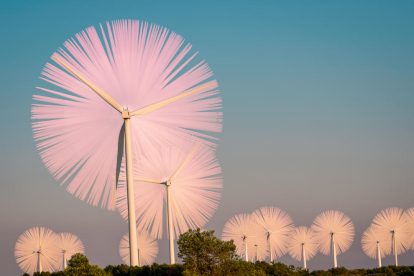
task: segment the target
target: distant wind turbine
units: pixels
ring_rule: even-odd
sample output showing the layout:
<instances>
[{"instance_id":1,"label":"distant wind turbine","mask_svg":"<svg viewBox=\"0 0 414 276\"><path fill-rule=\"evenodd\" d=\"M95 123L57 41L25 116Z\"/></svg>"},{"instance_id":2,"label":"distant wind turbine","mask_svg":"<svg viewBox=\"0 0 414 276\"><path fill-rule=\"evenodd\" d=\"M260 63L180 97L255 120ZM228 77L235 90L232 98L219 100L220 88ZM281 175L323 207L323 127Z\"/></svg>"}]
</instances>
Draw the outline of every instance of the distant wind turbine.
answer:
<instances>
[{"instance_id":1,"label":"distant wind turbine","mask_svg":"<svg viewBox=\"0 0 414 276\"><path fill-rule=\"evenodd\" d=\"M331 250L333 251L334 261L334 268L338 267L337 266L337 255L343 253L349 249L353 242L355 233L353 224L347 216L343 213L339 211L334 211L333 210L324 212L317 216L313 223L312 227L311 227L315 234L315 240L319 245L319 250L322 254L329 255L331 254Z\"/></svg>"},{"instance_id":2,"label":"distant wind turbine","mask_svg":"<svg viewBox=\"0 0 414 276\"><path fill-rule=\"evenodd\" d=\"M252 252L253 254L251 257L252 260L260 261L264 261L268 256L269 254L268 249L267 240L265 237L261 236L256 236L258 237L254 238L254 251Z\"/></svg>"},{"instance_id":3,"label":"distant wind turbine","mask_svg":"<svg viewBox=\"0 0 414 276\"><path fill-rule=\"evenodd\" d=\"M151 236L145 231L141 231L137 227L137 237L138 259L138 266L147 265L151 265L154 261L157 256L158 252L158 243L155 238ZM129 236L127 232L123 237L120 242L119 249L119 253L123 261L128 265L130 265L129 248Z\"/></svg>"},{"instance_id":4,"label":"distant wind turbine","mask_svg":"<svg viewBox=\"0 0 414 276\"><path fill-rule=\"evenodd\" d=\"M136 229L132 157L153 152L160 145L168 145L173 141L194 135L205 138L212 138L204 133L210 131L221 132L222 113L217 111L221 106L221 99L213 96L219 93L217 82L209 79L214 75L204 60L189 67L197 53L187 56L192 47L189 43L183 47L184 39L180 36L160 26L134 20L118 20L106 24L107 32L100 26L101 38L93 26L75 35L77 40L71 39L64 43L66 50L60 48L51 57L60 67L47 63L42 73L42 79L65 92L56 91L46 88L39 88L50 96L33 95L36 103L32 105L33 133L43 162L52 175L63 183L68 182L67 190L82 200L86 199L95 206L101 202L102 207L113 209L121 164L125 152L128 198L131 264L137 266ZM112 177L116 173L115 182Z\"/></svg>"},{"instance_id":5,"label":"distant wind turbine","mask_svg":"<svg viewBox=\"0 0 414 276\"><path fill-rule=\"evenodd\" d=\"M170 252L170 263L175 264L174 237L178 237L180 233L203 226L212 216L218 206L222 187L221 169L213 151L210 147L200 143L195 144L194 140L178 141L174 146L161 147L156 151L136 159L134 184L135 190L137 226L150 232L154 237L162 237L164 201L166 204L166 215ZM127 219L127 196L125 185L121 181L117 207L123 217Z\"/></svg>"},{"instance_id":6,"label":"distant wind turbine","mask_svg":"<svg viewBox=\"0 0 414 276\"><path fill-rule=\"evenodd\" d=\"M392 251L395 257L395 265L398 266L398 260L397 256L405 252L408 247L409 235L409 228L402 209L398 208L387 208L376 215L373 221L372 227L381 235L385 235L389 234L390 242L392 246Z\"/></svg>"},{"instance_id":7,"label":"distant wind turbine","mask_svg":"<svg viewBox=\"0 0 414 276\"><path fill-rule=\"evenodd\" d=\"M32 274L35 272L47 271L52 272L58 267L58 263L61 257L61 256L55 244L56 240L56 235L52 230L42 227L35 227L25 231L18 239L15 246L15 255L16 261L20 268L27 273Z\"/></svg>"},{"instance_id":8,"label":"distant wind turbine","mask_svg":"<svg viewBox=\"0 0 414 276\"><path fill-rule=\"evenodd\" d=\"M252 213L252 219L260 226L258 231L260 235L266 238L267 243L269 247L270 257L270 262L273 262L274 254L278 258L286 254L289 235L294 228L293 220L291 218L287 213L280 209L275 207L263 207Z\"/></svg>"},{"instance_id":9,"label":"distant wind turbine","mask_svg":"<svg viewBox=\"0 0 414 276\"><path fill-rule=\"evenodd\" d=\"M255 246L257 238L259 238L258 227L257 222L253 221L250 214L240 214L233 217L225 223L222 233L222 240L227 241L233 240L236 247L236 253L247 261L255 259L253 257L249 258L249 256L255 256L256 247ZM262 239L265 241L267 239Z\"/></svg>"},{"instance_id":10,"label":"distant wind turbine","mask_svg":"<svg viewBox=\"0 0 414 276\"><path fill-rule=\"evenodd\" d=\"M362 237L361 242L363 250L366 255L374 259L378 259L378 266L381 267L381 258L387 255L391 254L391 246L390 239L391 233L383 233L376 231L376 229L371 226L364 231Z\"/></svg>"},{"instance_id":11,"label":"distant wind turbine","mask_svg":"<svg viewBox=\"0 0 414 276\"><path fill-rule=\"evenodd\" d=\"M59 251L62 256L63 261L57 263L59 264L58 269L59 271L64 270L65 270L67 266L67 262L71 257L72 256L77 253L85 254L84 246L82 242L76 235L69 233L59 233L61 234L57 234L57 237L55 242L57 247L58 247Z\"/></svg>"},{"instance_id":12,"label":"distant wind turbine","mask_svg":"<svg viewBox=\"0 0 414 276\"><path fill-rule=\"evenodd\" d=\"M302 226L294 229L290 234L288 241L288 247L289 253L291 257L298 261L303 261L303 268L307 270L307 261L314 257L317 253L318 245L315 239L314 233L312 229Z\"/></svg>"}]
</instances>

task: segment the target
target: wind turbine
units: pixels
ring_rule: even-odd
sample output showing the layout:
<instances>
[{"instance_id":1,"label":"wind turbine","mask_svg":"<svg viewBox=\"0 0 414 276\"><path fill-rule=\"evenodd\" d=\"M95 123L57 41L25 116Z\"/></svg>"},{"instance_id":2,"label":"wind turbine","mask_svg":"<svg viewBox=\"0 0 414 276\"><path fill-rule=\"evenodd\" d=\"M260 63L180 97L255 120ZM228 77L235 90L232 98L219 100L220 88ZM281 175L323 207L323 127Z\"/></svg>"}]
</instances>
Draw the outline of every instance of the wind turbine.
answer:
<instances>
[{"instance_id":1,"label":"wind turbine","mask_svg":"<svg viewBox=\"0 0 414 276\"><path fill-rule=\"evenodd\" d=\"M32 274L37 271L38 272L46 271L53 272L58 265L59 253L55 243L56 235L52 230L42 227L35 227L27 230L21 235L19 237L16 243L14 253L17 263L21 269L27 273Z\"/></svg>"},{"instance_id":2,"label":"wind turbine","mask_svg":"<svg viewBox=\"0 0 414 276\"><path fill-rule=\"evenodd\" d=\"M135 175L140 177L134 178L135 182L136 214L138 221L138 228L148 230L154 237L162 237L163 207L166 200L167 212L166 216L170 250L170 263L175 264L174 237L178 237L179 233L202 226L211 218L217 207L222 187L221 170L213 151L210 147L199 143L195 144L192 139L177 142L174 146L163 147L151 154L136 159ZM123 217L127 219L126 196L125 189L121 181L117 207Z\"/></svg>"},{"instance_id":3,"label":"wind turbine","mask_svg":"<svg viewBox=\"0 0 414 276\"><path fill-rule=\"evenodd\" d=\"M329 255L333 250L334 262L334 268L338 267L337 266L337 255L343 253L350 248L354 239L355 232L353 223L350 220L345 214L339 211L335 211L331 210L322 213L316 217L311 228L315 234L315 240L319 245L319 250L322 254Z\"/></svg>"},{"instance_id":4,"label":"wind turbine","mask_svg":"<svg viewBox=\"0 0 414 276\"><path fill-rule=\"evenodd\" d=\"M395 265L398 266L398 262L397 255L405 252L408 247L409 233L409 228L402 209L398 208L387 208L376 215L373 221L372 227L381 235L389 235L390 241L391 242L393 255L395 256Z\"/></svg>"},{"instance_id":5,"label":"wind turbine","mask_svg":"<svg viewBox=\"0 0 414 276\"><path fill-rule=\"evenodd\" d=\"M312 229L302 226L294 229L290 234L288 242L288 248L290 256L298 261L303 261L303 265L304 269L307 269L307 261L314 257L317 253L318 245L315 240L314 231L313 233Z\"/></svg>"},{"instance_id":6,"label":"wind turbine","mask_svg":"<svg viewBox=\"0 0 414 276\"><path fill-rule=\"evenodd\" d=\"M274 207L263 207L252 213L252 218L259 226L260 235L266 237L267 243L269 247L270 257L270 262L274 261L273 260L273 255L275 254L277 259L287 253L287 245L289 234L293 230L294 226L293 221L289 215L281 209Z\"/></svg>"},{"instance_id":7,"label":"wind turbine","mask_svg":"<svg viewBox=\"0 0 414 276\"><path fill-rule=\"evenodd\" d=\"M387 255L391 254L390 238L390 233L378 233L374 227L370 226L363 233L361 240L362 248L366 255L374 259L378 259L378 267L381 267L381 258Z\"/></svg>"},{"instance_id":8,"label":"wind turbine","mask_svg":"<svg viewBox=\"0 0 414 276\"><path fill-rule=\"evenodd\" d=\"M58 249L60 254L61 252L63 261L59 263L58 267L58 271L65 270L67 266L67 262L71 257L72 256L77 253L85 254L84 246L82 242L76 235L69 233L64 232L64 233L57 234L56 240L55 242Z\"/></svg>"},{"instance_id":9,"label":"wind turbine","mask_svg":"<svg viewBox=\"0 0 414 276\"><path fill-rule=\"evenodd\" d=\"M258 226L256 222L252 220L251 215L244 213L245 214L240 214L233 217L225 223L222 233L222 240L227 241L233 240L237 248L236 253L240 256L245 258L245 261L249 261L249 254L255 256L255 245L256 240L259 236L258 230ZM252 256L251 260L255 259ZM266 239L263 240L266 241Z\"/></svg>"},{"instance_id":10,"label":"wind turbine","mask_svg":"<svg viewBox=\"0 0 414 276\"><path fill-rule=\"evenodd\" d=\"M44 88L38 88L53 96L34 96L34 100L38 102L32 106L33 132L41 157L47 168L56 179L70 182L66 190L83 200L88 196L88 202L96 206L100 202L109 209L114 209L119 173L125 149L126 170L128 193L130 248L131 265L137 265L136 235L132 156L137 156L153 151L160 145L168 145L172 141L195 135L212 138L193 130L221 132L222 113L214 111L221 108L221 99L213 96L218 93L216 80L205 82L213 73L203 61L184 71L196 55L184 59L191 49L190 43L181 50L184 40L178 35L174 33L168 36L168 30L159 26L132 20L121 20L107 23L107 35L101 25L102 42L95 28L91 27L77 34L75 39L68 40L64 45L68 52L60 48L52 57L64 70L48 63L42 72L44 80L68 92L59 92ZM117 176L114 182L112 178L114 171Z\"/></svg>"},{"instance_id":11,"label":"wind turbine","mask_svg":"<svg viewBox=\"0 0 414 276\"><path fill-rule=\"evenodd\" d=\"M256 261L261 261L265 260L268 256L269 255L268 248L267 240L265 237L261 236L256 236L254 239L254 253L251 257L252 260L256 259Z\"/></svg>"},{"instance_id":12,"label":"wind turbine","mask_svg":"<svg viewBox=\"0 0 414 276\"><path fill-rule=\"evenodd\" d=\"M137 227L137 237L138 259L138 266L147 265L151 265L154 261L157 256L158 252L158 242L145 231L141 231ZM119 248L119 252L120 256L126 265L130 265L129 248L129 236L127 232L123 237L120 242Z\"/></svg>"}]
</instances>

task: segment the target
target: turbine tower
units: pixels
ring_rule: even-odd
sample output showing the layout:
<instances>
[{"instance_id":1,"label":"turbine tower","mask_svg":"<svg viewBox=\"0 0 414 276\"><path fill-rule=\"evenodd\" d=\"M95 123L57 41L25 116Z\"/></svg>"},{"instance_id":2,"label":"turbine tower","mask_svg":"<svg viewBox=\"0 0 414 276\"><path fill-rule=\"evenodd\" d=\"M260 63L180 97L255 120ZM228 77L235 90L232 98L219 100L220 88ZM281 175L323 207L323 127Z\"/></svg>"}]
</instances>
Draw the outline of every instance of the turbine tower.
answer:
<instances>
[{"instance_id":1,"label":"turbine tower","mask_svg":"<svg viewBox=\"0 0 414 276\"><path fill-rule=\"evenodd\" d=\"M375 231L381 235L389 235L390 240L389 240L392 247L392 251L395 258L395 265L398 266L398 260L397 256L405 252L408 247L409 235L409 227L405 217L402 209L398 208L388 208L383 210L375 216L372 226L375 230Z\"/></svg>"},{"instance_id":2,"label":"turbine tower","mask_svg":"<svg viewBox=\"0 0 414 276\"><path fill-rule=\"evenodd\" d=\"M100 26L102 41L94 27L88 28L63 44L67 50L59 48L58 52L53 54L51 59L61 67L47 63L42 73L43 78L51 88L38 88L49 96L33 96L36 103L32 105L33 132L41 157L47 168L55 178L63 183L69 182L66 190L83 200L87 197L88 202L95 206L101 202L101 206L113 210L121 165L125 151L125 163L127 179L131 265L138 265L136 242L136 227L133 179L133 157L148 154L174 140L196 135L206 138L212 138L204 133L208 131L221 132L222 113L217 111L221 106L221 99L213 96L218 93L216 80L209 80L213 74L207 64L203 61L189 67L197 53L187 57L191 49L190 43L183 47L184 39L160 26L134 20L107 21L107 32ZM67 92L55 91L56 87Z\"/></svg>"},{"instance_id":3,"label":"turbine tower","mask_svg":"<svg viewBox=\"0 0 414 276\"><path fill-rule=\"evenodd\" d=\"M58 261L61 257L55 244L56 235L52 230L42 227L35 227L25 231L18 239L15 246L15 255L16 261L20 268L27 273L32 274L35 272L39 272L46 271L53 272L58 265Z\"/></svg>"},{"instance_id":4,"label":"turbine tower","mask_svg":"<svg viewBox=\"0 0 414 276\"><path fill-rule=\"evenodd\" d=\"M272 262L274 255L278 258L286 254L287 252L287 248L288 238L290 233L294 228L293 220L291 218L287 213L280 209L275 207L263 207L252 213L252 219L259 225L260 225L259 229L260 235L266 238L269 247L270 257L270 262Z\"/></svg>"},{"instance_id":5,"label":"turbine tower","mask_svg":"<svg viewBox=\"0 0 414 276\"><path fill-rule=\"evenodd\" d=\"M212 216L218 206L222 187L221 170L213 150L209 147L198 142L197 144L192 139L187 141L177 141L175 145L161 148L151 154L137 158L134 175L139 176L134 178L135 182L136 215L138 228L148 230L155 237L162 237L164 201L167 206L166 216L170 251L170 263L175 264L174 243L174 237L178 237L180 233L203 226ZM123 217L128 218L127 208L126 190L121 181L117 207Z\"/></svg>"},{"instance_id":6,"label":"turbine tower","mask_svg":"<svg viewBox=\"0 0 414 276\"><path fill-rule=\"evenodd\" d=\"M364 232L362 236L361 242L363 250L366 255L374 259L378 259L378 267L381 267L381 258L387 255L391 254L390 233L378 233L374 227L370 226Z\"/></svg>"},{"instance_id":7,"label":"turbine tower","mask_svg":"<svg viewBox=\"0 0 414 276\"><path fill-rule=\"evenodd\" d=\"M137 227L137 237L138 259L138 266L147 265L151 265L154 261L157 256L158 252L158 242L145 231L141 231ZM129 235L127 232L120 241L119 250L120 257L121 257L125 264L130 265L129 246Z\"/></svg>"},{"instance_id":8,"label":"turbine tower","mask_svg":"<svg viewBox=\"0 0 414 276\"><path fill-rule=\"evenodd\" d=\"M350 248L354 239L355 232L353 223L350 220L346 215L339 211L331 211L333 210L324 212L317 216L313 223L312 227L311 227L315 234L315 240L319 245L319 250L322 254L329 255L331 254L331 250L333 251L334 261L334 268L338 267L337 266L337 255L343 253Z\"/></svg>"},{"instance_id":9,"label":"turbine tower","mask_svg":"<svg viewBox=\"0 0 414 276\"><path fill-rule=\"evenodd\" d=\"M55 241L57 248L58 246L59 251L62 255L62 262L59 262L58 268L59 272L65 270L67 266L67 262L71 257L72 256L77 253L85 254L84 246L82 242L76 235L69 233L64 232L66 233L63 233L57 234L56 241Z\"/></svg>"},{"instance_id":10,"label":"turbine tower","mask_svg":"<svg viewBox=\"0 0 414 276\"><path fill-rule=\"evenodd\" d=\"M294 229L290 234L288 242L288 247L289 253L291 257L298 261L303 261L303 265L304 269L307 269L307 261L314 257L317 253L318 245L315 239L314 232L309 228L302 226Z\"/></svg>"},{"instance_id":11,"label":"turbine tower","mask_svg":"<svg viewBox=\"0 0 414 276\"><path fill-rule=\"evenodd\" d=\"M222 240L227 241L233 240L237 248L236 253L247 261L255 259L253 258L255 257L249 258L249 256L255 256L255 249L256 240L259 236L259 228L256 222L252 220L251 215L246 213L244 214L240 214L233 217L225 223L222 233Z\"/></svg>"}]
</instances>

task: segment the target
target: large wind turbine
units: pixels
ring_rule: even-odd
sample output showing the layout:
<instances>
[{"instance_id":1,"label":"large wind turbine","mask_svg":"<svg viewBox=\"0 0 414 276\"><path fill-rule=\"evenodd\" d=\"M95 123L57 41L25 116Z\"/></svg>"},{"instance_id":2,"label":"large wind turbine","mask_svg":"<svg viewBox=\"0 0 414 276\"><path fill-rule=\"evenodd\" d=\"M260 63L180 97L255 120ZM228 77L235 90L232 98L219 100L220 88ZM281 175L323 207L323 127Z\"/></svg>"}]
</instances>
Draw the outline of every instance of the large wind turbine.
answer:
<instances>
[{"instance_id":1,"label":"large wind turbine","mask_svg":"<svg viewBox=\"0 0 414 276\"><path fill-rule=\"evenodd\" d=\"M249 254L255 256L255 243L259 235L259 228L256 222L252 220L251 215L249 214L240 214L231 218L224 226L222 233L222 240L227 241L233 240L237 248L236 253L247 261L255 259L253 257L249 258ZM266 241L265 237L263 240Z\"/></svg>"},{"instance_id":2,"label":"large wind turbine","mask_svg":"<svg viewBox=\"0 0 414 276\"><path fill-rule=\"evenodd\" d=\"M405 217L402 209L398 208L387 208L376 215L373 221L372 227L381 235L388 235L390 243L392 246L392 251L395 257L395 265L398 266L398 261L397 256L405 252L408 247L409 233L409 229L408 224Z\"/></svg>"},{"instance_id":3,"label":"large wind turbine","mask_svg":"<svg viewBox=\"0 0 414 276\"><path fill-rule=\"evenodd\" d=\"M65 270L67 266L67 262L71 257L72 256L77 253L85 254L84 246L82 242L76 235L69 233L64 232L66 233L61 233L57 234L56 240L55 243L62 257L62 262L59 262L58 270Z\"/></svg>"},{"instance_id":4,"label":"large wind turbine","mask_svg":"<svg viewBox=\"0 0 414 276\"><path fill-rule=\"evenodd\" d=\"M270 257L270 261L272 263L274 254L279 258L287 253L287 246L288 238L290 233L294 228L293 220L291 218L287 213L280 209L275 207L263 207L252 213L252 218L259 226L260 235L265 236L269 247Z\"/></svg>"},{"instance_id":5,"label":"large wind turbine","mask_svg":"<svg viewBox=\"0 0 414 276\"><path fill-rule=\"evenodd\" d=\"M126 170L128 193L130 248L131 265L138 265L136 242L135 212L132 157L154 151L160 145L168 145L172 141L194 135L210 138L204 134L199 134L191 130L212 131L221 131L221 113L213 111L221 107L221 99L213 96L218 93L216 80L206 81L213 75L207 64L201 62L184 71L196 55L184 59L191 49L189 44L182 49L183 39L174 33L168 36L168 29L132 20L121 20L107 23L107 35L101 25L102 41L95 29L91 27L77 34L75 39L68 40L64 45L68 52L60 48L52 57L64 70L48 63L43 71L44 80L67 91L59 92L45 88L39 88L53 96L34 96L34 100L41 102L33 105L32 110L33 128L34 135L42 159L48 169L57 180L70 181L67 190L83 200L88 196L88 202L97 205L102 198L102 205L113 210L121 164L125 150ZM114 171L116 176L113 181Z\"/></svg>"},{"instance_id":6,"label":"large wind turbine","mask_svg":"<svg viewBox=\"0 0 414 276\"><path fill-rule=\"evenodd\" d=\"M288 247L289 253L291 257L299 261L303 260L303 268L307 270L307 265L306 261L314 257L317 253L318 245L315 239L314 232L309 228L302 226L294 229L290 234L288 242Z\"/></svg>"},{"instance_id":7,"label":"large wind turbine","mask_svg":"<svg viewBox=\"0 0 414 276\"><path fill-rule=\"evenodd\" d=\"M137 227L137 237L138 259L138 266L147 265L151 265L154 261L157 256L158 252L158 242L151 236L145 231L141 231ZM121 240L119 246L119 252L122 259L127 265L130 265L129 248L129 236L127 232Z\"/></svg>"},{"instance_id":8,"label":"large wind turbine","mask_svg":"<svg viewBox=\"0 0 414 276\"><path fill-rule=\"evenodd\" d=\"M315 240L319 245L319 250L322 254L329 255L333 250L334 262L334 268L338 267L337 266L337 255L343 253L350 248L354 239L355 232L353 223L350 220L345 214L339 211L326 211L317 216L314 221L312 227L311 227L315 234Z\"/></svg>"},{"instance_id":9,"label":"large wind turbine","mask_svg":"<svg viewBox=\"0 0 414 276\"><path fill-rule=\"evenodd\" d=\"M149 230L154 237L162 237L163 213L164 200L166 201L167 209L167 222L170 251L170 263L175 264L174 243L174 236L178 237L179 233L202 226L211 218L218 205L222 184L222 180L220 176L221 170L213 151L210 147L199 143L197 144L191 139L177 142L174 146L163 147L156 151L136 159L135 180L136 215L138 219L138 228ZM126 190L121 181L117 206L123 217L127 219Z\"/></svg>"},{"instance_id":10,"label":"large wind turbine","mask_svg":"<svg viewBox=\"0 0 414 276\"><path fill-rule=\"evenodd\" d=\"M378 259L378 267L381 267L381 258L391 253L390 233L380 233L374 228L370 225L364 232L361 239L362 248L366 255L374 259Z\"/></svg>"},{"instance_id":11,"label":"large wind turbine","mask_svg":"<svg viewBox=\"0 0 414 276\"><path fill-rule=\"evenodd\" d=\"M42 227L35 227L25 231L18 239L15 246L15 255L16 261L20 268L27 273L32 274L35 272L47 271L52 272L57 268L60 255L55 244L56 239L56 235L52 230Z\"/></svg>"}]
</instances>

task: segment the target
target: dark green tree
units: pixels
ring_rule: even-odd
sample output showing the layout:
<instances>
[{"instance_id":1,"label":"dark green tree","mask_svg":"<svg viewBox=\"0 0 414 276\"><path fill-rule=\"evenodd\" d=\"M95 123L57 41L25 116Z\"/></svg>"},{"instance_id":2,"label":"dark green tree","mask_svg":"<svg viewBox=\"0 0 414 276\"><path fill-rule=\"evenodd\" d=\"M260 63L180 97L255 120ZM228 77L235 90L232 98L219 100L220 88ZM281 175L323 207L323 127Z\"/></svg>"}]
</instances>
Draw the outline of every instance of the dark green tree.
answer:
<instances>
[{"instance_id":1,"label":"dark green tree","mask_svg":"<svg viewBox=\"0 0 414 276\"><path fill-rule=\"evenodd\" d=\"M216 275L222 275L231 276L235 275L240 276L266 276L266 272L260 267L262 266L257 266L251 262L244 261L240 259L236 260L233 260L227 261L220 266L219 269L219 273Z\"/></svg>"},{"instance_id":2,"label":"dark green tree","mask_svg":"<svg viewBox=\"0 0 414 276\"><path fill-rule=\"evenodd\" d=\"M34 272L33 276L49 276L52 274L49 272L44 271L42 272Z\"/></svg>"},{"instance_id":3,"label":"dark green tree","mask_svg":"<svg viewBox=\"0 0 414 276\"><path fill-rule=\"evenodd\" d=\"M105 270L100 268L96 265L91 265L89 262L88 258L82 254L78 253L74 254L68 262L68 266L65 270L65 275L70 276L105 276L109 275L104 271Z\"/></svg>"},{"instance_id":4,"label":"dark green tree","mask_svg":"<svg viewBox=\"0 0 414 276\"><path fill-rule=\"evenodd\" d=\"M237 260L237 256L235 253L236 247L232 241L223 241L214 236L214 231L209 231L201 232L199 228L196 230L190 230L180 235L178 242L178 248L179 250L178 257L183 259L184 264L187 274L192 275L221 275L219 267L226 262Z\"/></svg>"}]
</instances>

